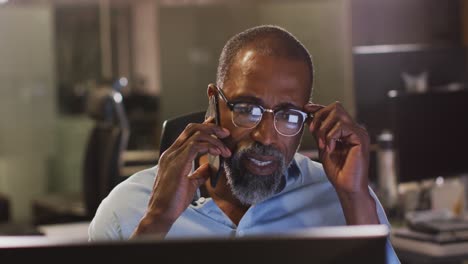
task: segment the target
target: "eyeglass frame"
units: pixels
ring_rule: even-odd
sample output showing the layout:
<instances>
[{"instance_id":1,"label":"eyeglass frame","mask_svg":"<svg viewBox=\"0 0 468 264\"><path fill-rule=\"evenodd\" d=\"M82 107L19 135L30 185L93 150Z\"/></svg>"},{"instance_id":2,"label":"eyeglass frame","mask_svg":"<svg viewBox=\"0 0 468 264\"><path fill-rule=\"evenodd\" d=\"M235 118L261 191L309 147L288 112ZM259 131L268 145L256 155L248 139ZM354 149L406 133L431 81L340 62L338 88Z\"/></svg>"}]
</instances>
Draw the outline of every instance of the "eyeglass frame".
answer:
<instances>
[{"instance_id":1,"label":"eyeglass frame","mask_svg":"<svg viewBox=\"0 0 468 264\"><path fill-rule=\"evenodd\" d=\"M292 110L296 111L302 115L303 119L301 127L295 134L289 135L284 134L277 129L276 124L276 115L279 111L283 111L286 109L279 109L275 110L266 108L260 105L252 103L251 104L256 106L260 108L261 110L261 116L254 126L250 127L250 128L238 126L234 120L234 114L233 116L234 107L236 103L233 103L229 101L222 90L218 86L214 85L214 86L218 92L221 98L226 104L231 112L231 120L233 124L237 127L252 129L256 127L261 121L263 117L264 112L269 112L273 114L274 120L274 125L276 132L277 132L281 135L287 137L291 137L295 136L300 133L302 129L308 118L313 118L313 114L304 112L298 109L291 108L287 110Z\"/></svg>"}]
</instances>

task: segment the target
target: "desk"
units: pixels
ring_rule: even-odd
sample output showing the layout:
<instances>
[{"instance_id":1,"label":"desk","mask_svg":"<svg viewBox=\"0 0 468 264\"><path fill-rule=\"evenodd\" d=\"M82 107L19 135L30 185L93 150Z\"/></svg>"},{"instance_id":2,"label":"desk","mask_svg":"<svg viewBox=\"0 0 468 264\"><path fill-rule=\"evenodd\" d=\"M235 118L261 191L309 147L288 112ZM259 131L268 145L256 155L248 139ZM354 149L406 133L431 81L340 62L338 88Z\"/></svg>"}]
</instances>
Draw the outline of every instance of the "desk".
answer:
<instances>
[{"instance_id":1,"label":"desk","mask_svg":"<svg viewBox=\"0 0 468 264\"><path fill-rule=\"evenodd\" d=\"M65 241L88 241L88 229L90 222L85 221L83 222L77 222L61 224L44 225L38 226L38 230L48 238L57 239Z\"/></svg>"},{"instance_id":2,"label":"desk","mask_svg":"<svg viewBox=\"0 0 468 264\"><path fill-rule=\"evenodd\" d=\"M392 244L402 264L425 263L455 264L468 263L468 242L444 244L440 244L422 241L406 238L404 238L393 235L391 237Z\"/></svg>"}]
</instances>

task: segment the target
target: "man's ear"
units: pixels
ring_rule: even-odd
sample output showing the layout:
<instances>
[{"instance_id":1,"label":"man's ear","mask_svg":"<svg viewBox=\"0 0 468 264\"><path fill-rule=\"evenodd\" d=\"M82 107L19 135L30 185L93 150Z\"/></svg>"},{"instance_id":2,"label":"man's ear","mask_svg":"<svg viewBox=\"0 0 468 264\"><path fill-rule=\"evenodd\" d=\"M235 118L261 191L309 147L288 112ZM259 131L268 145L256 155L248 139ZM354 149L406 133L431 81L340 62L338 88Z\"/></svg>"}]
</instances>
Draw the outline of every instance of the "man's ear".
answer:
<instances>
[{"instance_id":1,"label":"man's ear","mask_svg":"<svg viewBox=\"0 0 468 264\"><path fill-rule=\"evenodd\" d=\"M212 96L216 96L217 94L217 90L215 84L211 83L208 86L207 91L207 95L209 99Z\"/></svg>"}]
</instances>

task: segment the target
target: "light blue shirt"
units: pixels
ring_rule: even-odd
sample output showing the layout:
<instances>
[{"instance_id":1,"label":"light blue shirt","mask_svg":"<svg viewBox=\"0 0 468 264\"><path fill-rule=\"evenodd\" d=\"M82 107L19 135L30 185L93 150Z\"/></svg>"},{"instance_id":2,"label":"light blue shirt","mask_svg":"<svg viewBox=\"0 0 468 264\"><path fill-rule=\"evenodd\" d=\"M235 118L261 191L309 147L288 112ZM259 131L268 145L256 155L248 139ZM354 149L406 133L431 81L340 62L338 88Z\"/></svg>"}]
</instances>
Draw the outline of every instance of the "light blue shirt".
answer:
<instances>
[{"instance_id":1,"label":"light blue shirt","mask_svg":"<svg viewBox=\"0 0 468 264\"><path fill-rule=\"evenodd\" d=\"M237 226L227 217L211 198L199 197L189 206L173 224L166 237L170 238L214 236L219 237L236 237L271 233L310 227L346 225L345 218L336 192L325 174L321 164L313 161L297 152L287 173L285 186L282 191L268 199L249 208ZM89 240L107 240L128 239L135 229L146 210L156 175L158 166L137 173L115 187L111 192L102 202L89 228ZM370 188L370 192L376 203L377 213L381 223L390 226L384 211L374 192ZM387 241L387 263L400 263L391 244Z\"/></svg>"}]
</instances>

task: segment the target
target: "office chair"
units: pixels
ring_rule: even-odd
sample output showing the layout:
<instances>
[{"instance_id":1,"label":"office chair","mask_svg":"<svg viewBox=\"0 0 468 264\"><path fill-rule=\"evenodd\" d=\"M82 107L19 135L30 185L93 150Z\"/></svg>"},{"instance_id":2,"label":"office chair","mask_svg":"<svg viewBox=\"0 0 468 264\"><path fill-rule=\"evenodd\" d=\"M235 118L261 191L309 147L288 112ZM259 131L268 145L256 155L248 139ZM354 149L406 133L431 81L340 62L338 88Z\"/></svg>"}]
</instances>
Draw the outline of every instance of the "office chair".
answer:
<instances>
[{"instance_id":1,"label":"office chair","mask_svg":"<svg viewBox=\"0 0 468 264\"><path fill-rule=\"evenodd\" d=\"M159 151L160 155L169 147L170 147L177 138L182 132L189 123L200 123L204 122L205 118L205 111L201 111L197 112L193 112L170 119L164 121L162 127L161 138L160 143L160 147Z\"/></svg>"},{"instance_id":2,"label":"office chair","mask_svg":"<svg viewBox=\"0 0 468 264\"><path fill-rule=\"evenodd\" d=\"M2 194L0 194L0 224L3 223L8 222L10 219L10 202L8 197Z\"/></svg>"},{"instance_id":3,"label":"office chair","mask_svg":"<svg viewBox=\"0 0 468 264\"><path fill-rule=\"evenodd\" d=\"M162 127L159 154L161 156L165 150L171 146L178 137L183 131L189 123L200 123L204 122L205 118L205 111L201 111L197 112L194 112L178 116L164 121ZM200 189L201 194L204 198L209 196L204 186L201 186ZM198 162L196 159L195 163L195 167L198 167Z\"/></svg>"},{"instance_id":4,"label":"office chair","mask_svg":"<svg viewBox=\"0 0 468 264\"><path fill-rule=\"evenodd\" d=\"M122 181L120 173L123 164L122 157L123 153L126 149L129 136L129 127L127 118L122 103L122 95L119 93L109 88L102 88L97 90L90 95L87 107L87 114L95 120L95 125L90 134L85 153L83 168L83 192L76 194L58 193L39 198L33 201L33 221L35 225L51 224L91 220L93 217L100 203L118 183Z\"/></svg>"}]
</instances>

